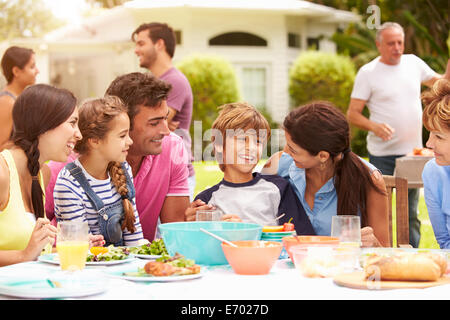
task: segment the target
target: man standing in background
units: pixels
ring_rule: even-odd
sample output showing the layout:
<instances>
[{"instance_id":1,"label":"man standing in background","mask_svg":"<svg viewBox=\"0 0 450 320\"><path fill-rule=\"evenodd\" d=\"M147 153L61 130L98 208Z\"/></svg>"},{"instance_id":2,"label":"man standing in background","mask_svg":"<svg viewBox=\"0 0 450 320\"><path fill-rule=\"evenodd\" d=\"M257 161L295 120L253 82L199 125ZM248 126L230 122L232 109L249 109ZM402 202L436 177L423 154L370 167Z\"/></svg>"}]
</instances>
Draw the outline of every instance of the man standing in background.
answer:
<instances>
[{"instance_id":1,"label":"man standing in background","mask_svg":"<svg viewBox=\"0 0 450 320\"><path fill-rule=\"evenodd\" d=\"M404 30L398 23L386 22L377 30L376 43L380 56L363 66L358 72L355 81L347 114L350 123L364 130L369 131L367 138L367 146L369 153L369 161L379 169L385 175L394 175L396 159L412 152L414 148L422 148L422 110L420 97L421 93L421 84L432 86L434 82L442 77L431 69L424 61L412 54L404 54ZM408 189L409 221L409 228L410 244L414 247L418 247L420 240L420 222L417 216L419 189ZM362 113L366 104L370 112L370 119L366 118Z\"/></svg>"},{"instance_id":2,"label":"man standing in background","mask_svg":"<svg viewBox=\"0 0 450 320\"><path fill-rule=\"evenodd\" d=\"M132 34L132 39L135 43L135 54L139 57L140 66L149 70L154 76L171 84L172 88L167 99L167 103L169 107L168 124L170 130L182 137L187 151L190 156L190 160L188 165L189 173L189 178L188 178L191 202L192 201L195 187L195 172L192 163L193 158L191 148L192 141L189 131L191 122L193 105L193 96L191 87L187 79L184 74L173 66L172 60L174 55L176 44L176 39L175 34L172 28L166 24L154 22L140 25Z\"/></svg>"}]
</instances>

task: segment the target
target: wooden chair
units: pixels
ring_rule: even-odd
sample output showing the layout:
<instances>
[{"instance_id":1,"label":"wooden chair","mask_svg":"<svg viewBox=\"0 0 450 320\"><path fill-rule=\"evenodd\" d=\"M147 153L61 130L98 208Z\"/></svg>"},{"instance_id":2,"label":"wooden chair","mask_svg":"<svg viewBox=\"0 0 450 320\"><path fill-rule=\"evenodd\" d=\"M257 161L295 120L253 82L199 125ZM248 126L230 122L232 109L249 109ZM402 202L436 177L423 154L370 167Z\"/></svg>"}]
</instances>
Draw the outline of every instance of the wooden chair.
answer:
<instances>
[{"instance_id":1,"label":"wooden chair","mask_svg":"<svg viewBox=\"0 0 450 320\"><path fill-rule=\"evenodd\" d=\"M391 246L394 246L394 241L392 223L392 212L393 214L392 205L392 201L393 189L396 189L395 195L396 197L396 215L395 219L396 223L396 247L410 247L409 242L409 222L408 199L408 183L407 179L388 175L383 175L388 195L389 215L389 229Z\"/></svg>"}]
</instances>

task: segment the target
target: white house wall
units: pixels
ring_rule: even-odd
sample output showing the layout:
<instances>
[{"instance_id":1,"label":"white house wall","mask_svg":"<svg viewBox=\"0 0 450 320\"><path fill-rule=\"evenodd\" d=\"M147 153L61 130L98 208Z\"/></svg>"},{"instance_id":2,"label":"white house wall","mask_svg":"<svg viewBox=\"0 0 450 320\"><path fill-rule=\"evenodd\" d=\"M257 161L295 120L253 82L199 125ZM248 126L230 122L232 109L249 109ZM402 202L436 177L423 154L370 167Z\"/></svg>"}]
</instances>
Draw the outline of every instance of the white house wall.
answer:
<instances>
[{"instance_id":1,"label":"white house wall","mask_svg":"<svg viewBox=\"0 0 450 320\"><path fill-rule=\"evenodd\" d=\"M113 79L121 74L137 71L146 71L139 67L137 58L134 54L134 46L130 38L132 32L140 23L156 21L169 23L175 30L182 30L182 43L176 47L174 62L176 63L189 55L197 53L219 55L231 62L238 70L244 66L265 67L267 83L266 96L267 106L276 121L281 123L289 108L288 81L289 68L302 50L306 49L307 37L317 37L323 34L331 36L337 27L337 23L318 22L305 16L291 15L280 12L267 11L233 10L194 9L181 7L138 10L117 10L97 21L92 22L88 27L76 34L73 40L67 33L53 34L54 41L49 42L47 55L39 61L38 67L44 66L47 82L57 81L57 85L71 90L80 99L102 96ZM209 46L208 41L215 36L232 31L248 32L264 38L267 42L267 47L249 47ZM287 39L288 32L294 32L301 35L302 49L288 48ZM335 52L334 43L324 38L320 43L320 50ZM89 30L93 30L90 37Z\"/></svg>"}]
</instances>

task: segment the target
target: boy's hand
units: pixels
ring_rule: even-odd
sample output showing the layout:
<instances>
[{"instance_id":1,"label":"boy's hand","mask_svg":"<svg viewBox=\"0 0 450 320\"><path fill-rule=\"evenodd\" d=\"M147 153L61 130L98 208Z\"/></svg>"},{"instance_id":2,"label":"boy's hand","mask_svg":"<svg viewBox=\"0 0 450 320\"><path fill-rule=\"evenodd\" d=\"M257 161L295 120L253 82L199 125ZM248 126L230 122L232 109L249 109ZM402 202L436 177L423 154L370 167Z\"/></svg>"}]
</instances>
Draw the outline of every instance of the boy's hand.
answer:
<instances>
[{"instance_id":1,"label":"boy's hand","mask_svg":"<svg viewBox=\"0 0 450 320\"><path fill-rule=\"evenodd\" d=\"M198 199L193 202L190 205L186 210L185 213L185 221L195 221L196 219L196 211L199 210L210 210L215 209L215 207L211 205L206 204L205 202L199 199Z\"/></svg>"},{"instance_id":2,"label":"boy's hand","mask_svg":"<svg viewBox=\"0 0 450 320\"><path fill-rule=\"evenodd\" d=\"M222 216L221 221L236 222L242 222L241 218L239 216L232 214L227 214Z\"/></svg>"}]
</instances>

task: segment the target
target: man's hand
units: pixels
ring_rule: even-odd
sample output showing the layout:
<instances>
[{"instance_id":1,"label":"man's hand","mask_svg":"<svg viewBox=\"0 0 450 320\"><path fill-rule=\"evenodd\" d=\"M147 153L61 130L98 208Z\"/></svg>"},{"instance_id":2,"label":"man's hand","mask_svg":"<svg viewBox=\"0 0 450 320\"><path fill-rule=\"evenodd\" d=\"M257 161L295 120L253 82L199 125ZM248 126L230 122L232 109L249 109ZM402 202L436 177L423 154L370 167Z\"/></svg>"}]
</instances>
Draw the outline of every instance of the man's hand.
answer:
<instances>
[{"instance_id":1,"label":"man's hand","mask_svg":"<svg viewBox=\"0 0 450 320\"><path fill-rule=\"evenodd\" d=\"M392 139L392 136L395 131L396 130L387 124L383 123L382 124L378 123L373 123L371 130L375 135L379 137L385 141Z\"/></svg>"},{"instance_id":2,"label":"man's hand","mask_svg":"<svg viewBox=\"0 0 450 320\"><path fill-rule=\"evenodd\" d=\"M215 209L215 207L211 205L206 204L205 202L199 199L198 199L193 202L190 205L186 210L185 213L185 220L188 221L196 221L196 211L199 210L210 210Z\"/></svg>"}]
</instances>

